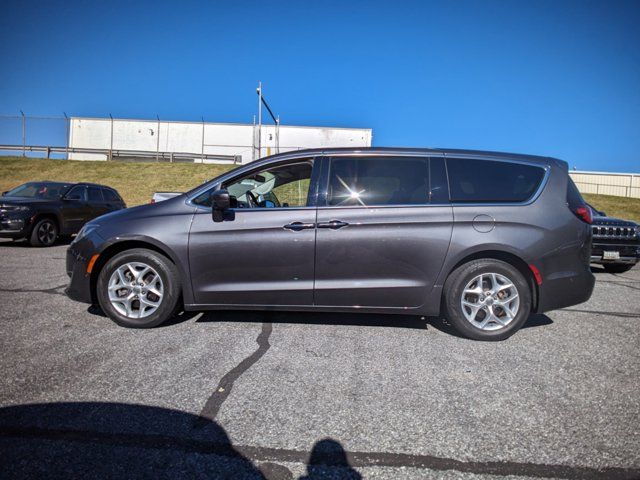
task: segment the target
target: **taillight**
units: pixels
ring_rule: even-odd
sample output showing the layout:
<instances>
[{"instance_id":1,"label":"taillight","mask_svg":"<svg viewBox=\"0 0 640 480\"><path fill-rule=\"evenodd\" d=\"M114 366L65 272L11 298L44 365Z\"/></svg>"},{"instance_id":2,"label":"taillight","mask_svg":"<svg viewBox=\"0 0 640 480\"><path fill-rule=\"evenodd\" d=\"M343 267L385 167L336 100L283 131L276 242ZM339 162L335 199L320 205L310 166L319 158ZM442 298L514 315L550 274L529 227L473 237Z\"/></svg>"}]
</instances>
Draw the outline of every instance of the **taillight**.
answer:
<instances>
[{"instance_id":1,"label":"taillight","mask_svg":"<svg viewBox=\"0 0 640 480\"><path fill-rule=\"evenodd\" d=\"M150 202L150 203L154 204L152 203L155 203L155 199L152 198Z\"/></svg>"},{"instance_id":2,"label":"taillight","mask_svg":"<svg viewBox=\"0 0 640 480\"><path fill-rule=\"evenodd\" d=\"M579 218L586 223L591 224L592 224L592 213L590 208L586 206L580 206L574 209L573 213Z\"/></svg>"}]
</instances>

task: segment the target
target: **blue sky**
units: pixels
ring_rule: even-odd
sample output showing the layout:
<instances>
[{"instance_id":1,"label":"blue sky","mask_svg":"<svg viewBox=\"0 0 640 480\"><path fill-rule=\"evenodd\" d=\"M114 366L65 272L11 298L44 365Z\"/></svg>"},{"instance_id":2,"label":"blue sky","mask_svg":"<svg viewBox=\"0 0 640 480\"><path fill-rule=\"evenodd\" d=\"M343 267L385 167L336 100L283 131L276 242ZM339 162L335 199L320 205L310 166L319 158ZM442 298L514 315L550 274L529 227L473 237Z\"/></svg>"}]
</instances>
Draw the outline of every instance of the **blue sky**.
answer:
<instances>
[{"instance_id":1,"label":"blue sky","mask_svg":"<svg viewBox=\"0 0 640 480\"><path fill-rule=\"evenodd\" d=\"M60 2L2 1L0 9L0 113L72 115L163 119L250 122L256 111L255 85L261 79L268 100L285 124L372 127L376 146L433 146L522 152L560 157L580 169L640 172L640 1L492 1L480 2L326 1L122 2L118 1Z\"/></svg>"}]
</instances>

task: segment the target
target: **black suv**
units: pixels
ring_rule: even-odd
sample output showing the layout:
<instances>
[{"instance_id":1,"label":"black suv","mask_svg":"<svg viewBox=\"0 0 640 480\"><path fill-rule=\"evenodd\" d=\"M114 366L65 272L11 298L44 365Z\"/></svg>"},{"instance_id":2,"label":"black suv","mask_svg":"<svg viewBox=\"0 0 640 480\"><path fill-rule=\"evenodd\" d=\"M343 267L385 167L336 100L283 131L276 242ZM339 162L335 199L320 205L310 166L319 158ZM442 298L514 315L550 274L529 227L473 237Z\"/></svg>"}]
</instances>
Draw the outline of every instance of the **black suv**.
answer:
<instances>
[{"instance_id":1,"label":"black suv","mask_svg":"<svg viewBox=\"0 0 640 480\"><path fill-rule=\"evenodd\" d=\"M589 204L593 214L593 222L592 226L593 240L591 259L592 263L601 264L608 273L622 273L631 269L640 259L640 226L632 221L624 220L607 216L605 212L598 210Z\"/></svg>"},{"instance_id":2,"label":"black suv","mask_svg":"<svg viewBox=\"0 0 640 480\"><path fill-rule=\"evenodd\" d=\"M87 224L67 250L67 273L72 277L67 293L74 300L99 304L104 312L118 324L129 327L152 327L168 320L177 309L195 310L226 309L266 309L394 313L433 316L444 314L465 337L495 341L509 337L524 324L531 312L542 312L584 302L590 297L595 281L589 267L591 243L590 212L568 175L567 163L552 158L458 150L371 148L296 151L258 160L214 179L178 197L109 214Z\"/></svg>"},{"instance_id":3,"label":"black suv","mask_svg":"<svg viewBox=\"0 0 640 480\"><path fill-rule=\"evenodd\" d=\"M33 246L50 246L54 244L59 235L71 235L77 233L86 222L106 213L126 208L125 203L115 189L106 186L88 183L69 183L44 181L26 183L4 193L0 199L0 238L22 239L27 238Z\"/></svg>"}]
</instances>

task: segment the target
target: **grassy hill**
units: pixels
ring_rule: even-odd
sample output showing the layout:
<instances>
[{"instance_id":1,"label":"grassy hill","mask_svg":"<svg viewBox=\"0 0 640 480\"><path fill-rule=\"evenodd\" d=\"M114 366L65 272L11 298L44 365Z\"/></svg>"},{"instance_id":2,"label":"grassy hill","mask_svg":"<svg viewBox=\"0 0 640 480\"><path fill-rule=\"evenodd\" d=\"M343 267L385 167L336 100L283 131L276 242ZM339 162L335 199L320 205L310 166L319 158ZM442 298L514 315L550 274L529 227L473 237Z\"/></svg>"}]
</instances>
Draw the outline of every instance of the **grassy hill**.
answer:
<instances>
[{"instance_id":1,"label":"grassy hill","mask_svg":"<svg viewBox=\"0 0 640 480\"><path fill-rule=\"evenodd\" d=\"M210 165L206 164L119 162L52 160L17 157L0 157L0 191L5 191L29 181L43 180L79 182L91 182L103 184L116 188L129 206L149 203L154 191L187 191L233 167L225 165Z\"/></svg>"},{"instance_id":2,"label":"grassy hill","mask_svg":"<svg viewBox=\"0 0 640 480\"><path fill-rule=\"evenodd\" d=\"M128 206L132 206L149 202L154 191L185 191L232 168L231 166L175 163L147 163L80 161L52 160L16 157L0 157L0 191L5 191L28 181L41 180L54 180L78 182L83 181L106 184L117 189L126 201ZM636 199L611 196L585 194L585 199L595 207L612 216L633 220L640 223L640 199Z\"/></svg>"},{"instance_id":3,"label":"grassy hill","mask_svg":"<svg viewBox=\"0 0 640 480\"><path fill-rule=\"evenodd\" d=\"M615 196L588 194L584 194L583 196L587 202L588 202L597 209L606 213L607 215L623 219L630 220L640 223L640 199L634 198L627 198Z\"/></svg>"}]
</instances>

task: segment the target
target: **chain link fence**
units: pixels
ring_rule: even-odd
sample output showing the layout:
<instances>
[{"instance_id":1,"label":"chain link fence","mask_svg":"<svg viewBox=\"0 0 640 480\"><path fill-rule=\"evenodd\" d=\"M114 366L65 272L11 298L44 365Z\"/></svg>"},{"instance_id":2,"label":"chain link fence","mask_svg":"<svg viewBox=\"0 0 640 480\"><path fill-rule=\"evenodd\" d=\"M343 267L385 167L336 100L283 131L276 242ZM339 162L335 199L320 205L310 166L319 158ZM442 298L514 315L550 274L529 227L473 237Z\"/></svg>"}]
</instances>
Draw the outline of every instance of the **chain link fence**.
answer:
<instances>
[{"instance_id":1,"label":"chain link fence","mask_svg":"<svg viewBox=\"0 0 640 480\"><path fill-rule=\"evenodd\" d=\"M1 115L0 120L0 155L47 156L51 158L66 158L68 144L70 119L63 117L14 115L16 116ZM56 153L46 147L58 147Z\"/></svg>"}]
</instances>

